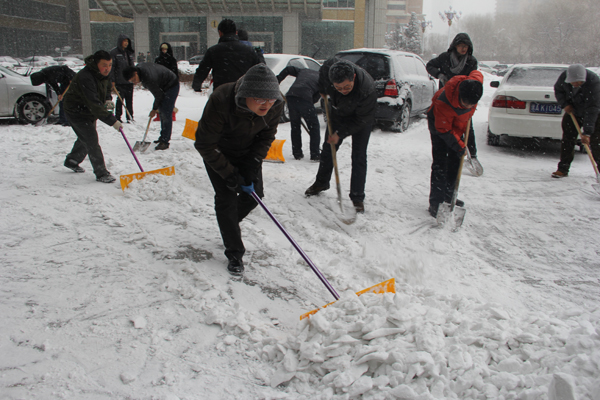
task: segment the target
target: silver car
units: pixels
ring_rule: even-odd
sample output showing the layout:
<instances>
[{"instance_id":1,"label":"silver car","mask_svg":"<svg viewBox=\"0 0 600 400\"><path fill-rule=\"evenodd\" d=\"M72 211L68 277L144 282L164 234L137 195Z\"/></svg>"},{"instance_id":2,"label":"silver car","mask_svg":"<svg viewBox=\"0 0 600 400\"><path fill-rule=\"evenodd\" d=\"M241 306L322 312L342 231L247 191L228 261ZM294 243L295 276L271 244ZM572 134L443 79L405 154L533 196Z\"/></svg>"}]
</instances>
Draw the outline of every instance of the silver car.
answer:
<instances>
[{"instance_id":1,"label":"silver car","mask_svg":"<svg viewBox=\"0 0 600 400\"><path fill-rule=\"evenodd\" d=\"M49 100L46 93L46 85L33 86L29 77L21 75L6 68L0 66L0 118L16 118L22 123L28 123L33 124L39 121L45 117L51 108Z\"/></svg>"}]
</instances>

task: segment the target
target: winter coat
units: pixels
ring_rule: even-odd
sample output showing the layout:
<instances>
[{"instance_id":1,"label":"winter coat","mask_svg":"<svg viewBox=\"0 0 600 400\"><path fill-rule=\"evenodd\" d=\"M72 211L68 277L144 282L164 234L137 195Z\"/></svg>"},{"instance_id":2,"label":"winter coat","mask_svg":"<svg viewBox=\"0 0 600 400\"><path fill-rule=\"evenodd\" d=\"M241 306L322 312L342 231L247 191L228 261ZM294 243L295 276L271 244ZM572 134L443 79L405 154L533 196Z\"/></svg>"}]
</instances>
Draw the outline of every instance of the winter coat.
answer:
<instances>
[{"instance_id":1,"label":"winter coat","mask_svg":"<svg viewBox=\"0 0 600 400\"><path fill-rule=\"evenodd\" d=\"M583 121L582 130L588 134L594 132L596 122L600 113L600 78L593 72L587 69L586 80L577 92L573 92L571 84L565 82L567 71L564 71L559 77L554 86L555 96L562 109L569 105L573 106L575 116Z\"/></svg>"},{"instance_id":2,"label":"winter coat","mask_svg":"<svg viewBox=\"0 0 600 400\"><path fill-rule=\"evenodd\" d=\"M333 132L337 131L341 139L362 131L368 127L372 127L375 119L375 113L377 106L377 95L374 82L370 74L360 67L348 61L354 68L356 76L353 89L349 94L344 95L336 90L330 81L328 75L329 69L337 60L328 59L321 67L319 74L319 90L329 95L330 115Z\"/></svg>"},{"instance_id":3,"label":"winter coat","mask_svg":"<svg viewBox=\"0 0 600 400\"><path fill-rule=\"evenodd\" d=\"M35 73L30 76L31 82L35 87L44 83L48 84L57 94L62 95L59 85L65 88L70 82L76 73L67 66L65 65L61 65L57 66L53 66L47 67Z\"/></svg>"},{"instance_id":4,"label":"winter coat","mask_svg":"<svg viewBox=\"0 0 600 400\"><path fill-rule=\"evenodd\" d=\"M253 66L260 63L259 58L256 52L253 48L241 43L236 35L224 35L219 39L219 43L209 48L198 66L193 80L192 87L195 91L201 91L203 82L207 77L211 69L212 71L214 89L225 83L235 82L242 76Z\"/></svg>"},{"instance_id":5,"label":"winter coat","mask_svg":"<svg viewBox=\"0 0 600 400\"><path fill-rule=\"evenodd\" d=\"M113 63L111 73L111 81L117 85L132 84L123 78L123 72L125 68L135 66L134 50L133 50L131 41L127 35L120 34L117 41L117 46L110 51ZM126 39L130 40L126 49L121 48L121 42Z\"/></svg>"},{"instance_id":6,"label":"winter coat","mask_svg":"<svg viewBox=\"0 0 600 400\"><path fill-rule=\"evenodd\" d=\"M153 105L153 110L158 110L164 98L166 92L174 86L179 84L179 78L170 70L160 64L144 62L137 65L139 70L138 75L143 86L151 92L155 98Z\"/></svg>"},{"instance_id":7,"label":"winter coat","mask_svg":"<svg viewBox=\"0 0 600 400\"><path fill-rule=\"evenodd\" d=\"M289 75L296 77L296 79L287 92L286 97L298 97L315 103L320 99L318 83L319 72L305 68L300 68L293 66L286 66L280 73L277 78L280 83Z\"/></svg>"},{"instance_id":8,"label":"winter coat","mask_svg":"<svg viewBox=\"0 0 600 400\"><path fill-rule=\"evenodd\" d=\"M283 101L277 100L266 115L262 117L257 115L248 109L245 104L245 97L236 103L235 96L241 81L224 84L218 87L211 95L204 109L203 115L198 125L196 136L195 147L209 166L225 180L234 173L234 166L231 161L237 164L251 158L261 160L265 158L275 137L279 120L283 109Z\"/></svg>"},{"instance_id":9,"label":"winter coat","mask_svg":"<svg viewBox=\"0 0 600 400\"><path fill-rule=\"evenodd\" d=\"M457 75L469 75L472 71L477 70L478 66L477 59L472 55L473 51L473 45L469 36L465 33L458 33L452 42L448 50L437 57L429 61L426 65L427 72L434 77L439 79L440 74L445 75L448 80ZM452 52L456 52L456 46L460 43L466 43L469 47L466 55L467 59L466 64L459 74L456 74L451 71L451 61L450 57ZM440 82L440 88L444 86L443 82Z\"/></svg>"},{"instance_id":10,"label":"winter coat","mask_svg":"<svg viewBox=\"0 0 600 400\"><path fill-rule=\"evenodd\" d=\"M460 75L454 77L448 81L446 85L435 93L432 99L432 104L427 112L429 123L429 127L432 135L437 135L442 138L449 148L459 153L466 147L462 139L466 131L468 122L475 112L476 107L469 109L464 108L460 105L459 94L459 87L460 83L466 80L475 80L483 83L483 77L482 73L476 70L471 72L468 76Z\"/></svg>"},{"instance_id":11,"label":"winter coat","mask_svg":"<svg viewBox=\"0 0 600 400\"><path fill-rule=\"evenodd\" d=\"M101 75L92 55L85 59L85 67L76 74L72 80L70 86L63 99L63 105L64 109L67 114L75 115L81 118L87 118L91 121L99 119L106 124L112 126L117 120L115 116L105 108L105 100L112 100L111 95L111 90L110 77Z\"/></svg>"},{"instance_id":12,"label":"winter coat","mask_svg":"<svg viewBox=\"0 0 600 400\"><path fill-rule=\"evenodd\" d=\"M159 46L159 56L155 58L155 63L163 66L167 68L173 72L177 76L179 76L177 61L173 55L173 51L171 45L165 42L160 45L168 45L167 53L163 53Z\"/></svg>"}]
</instances>

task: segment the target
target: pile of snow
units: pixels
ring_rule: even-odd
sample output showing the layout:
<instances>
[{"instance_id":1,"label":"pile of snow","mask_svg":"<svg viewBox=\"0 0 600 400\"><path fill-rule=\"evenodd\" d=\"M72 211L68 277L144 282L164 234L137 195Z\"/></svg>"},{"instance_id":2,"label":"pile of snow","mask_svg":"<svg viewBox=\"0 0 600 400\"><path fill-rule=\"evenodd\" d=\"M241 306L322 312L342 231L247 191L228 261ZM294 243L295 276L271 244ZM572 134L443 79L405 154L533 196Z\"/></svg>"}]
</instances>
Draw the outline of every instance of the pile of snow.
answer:
<instances>
[{"instance_id":1,"label":"pile of snow","mask_svg":"<svg viewBox=\"0 0 600 400\"><path fill-rule=\"evenodd\" d=\"M502 307L458 296L440 296L431 290L403 285L399 293L355 295L351 290L343 293L341 299L299 323L296 332L284 338L271 337L263 338L264 327L232 309L229 318L222 318L223 310L210 312L206 322L220 324L226 332L222 344L247 350L245 355L278 364L270 374L256 373L257 377L274 387L279 387L291 393L299 392L308 398L330 399L345 398L381 399L386 398L417 399L513 398L524 399L575 399L575 376L579 379L578 393L584 398L598 399L600 391L600 308L591 314L578 308L547 314L541 312L513 315Z\"/></svg>"}]
</instances>

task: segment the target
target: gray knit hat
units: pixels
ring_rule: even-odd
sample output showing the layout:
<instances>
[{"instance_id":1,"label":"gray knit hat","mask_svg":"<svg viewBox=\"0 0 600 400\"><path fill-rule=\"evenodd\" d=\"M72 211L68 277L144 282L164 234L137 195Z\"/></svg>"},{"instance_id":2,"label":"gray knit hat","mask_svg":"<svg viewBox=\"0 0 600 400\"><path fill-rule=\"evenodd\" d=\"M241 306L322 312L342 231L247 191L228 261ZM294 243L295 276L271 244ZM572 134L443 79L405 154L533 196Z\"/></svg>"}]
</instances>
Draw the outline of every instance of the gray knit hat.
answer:
<instances>
[{"instance_id":1,"label":"gray knit hat","mask_svg":"<svg viewBox=\"0 0 600 400\"><path fill-rule=\"evenodd\" d=\"M278 81L274 73L264 64L257 64L249 69L244 76L241 77L238 83L237 92L235 96L237 101L242 98L253 98L283 100L280 90Z\"/></svg>"},{"instance_id":2,"label":"gray knit hat","mask_svg":"<svg viewBox=\"0 0 600 400\"><path fill-rule=\"evenodd\" d=\"M586 70L584 66L580 64L573 64L568 67L565 82L569 83L581 81L586 81L587 75Z\"/></svg>"}]
</instances>

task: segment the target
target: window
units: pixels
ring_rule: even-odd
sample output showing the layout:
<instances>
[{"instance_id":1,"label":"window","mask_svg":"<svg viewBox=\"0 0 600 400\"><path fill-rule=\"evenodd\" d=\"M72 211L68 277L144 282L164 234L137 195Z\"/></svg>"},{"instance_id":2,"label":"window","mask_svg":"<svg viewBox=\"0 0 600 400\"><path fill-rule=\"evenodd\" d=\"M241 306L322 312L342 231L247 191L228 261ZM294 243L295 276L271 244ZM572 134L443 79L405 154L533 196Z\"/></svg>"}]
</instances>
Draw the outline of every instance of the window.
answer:
<instances>
[{"instance_id":1,"label":"window","mask_svg":"<svg viewBox=\"0 0 600 400\"><path fill-rule=\"evenodd\" d=\"M320 64L312 60L308 59L304 59L304 60L307 64L309 69L317 71L321 70L320 69Z\"/></svg>"},{"instance_id":2,"label":"window","mask_svg":"<svg viewBox=\"0 0 600 400\"><path fill-rule=\"evenodd\" d=\"M406 10L406 5L402 4L388 4L387 9L390 10Z\"/></svg>"}]
</instances>

